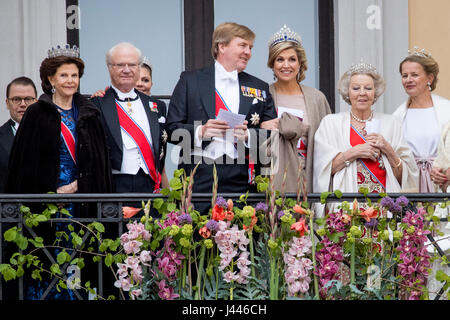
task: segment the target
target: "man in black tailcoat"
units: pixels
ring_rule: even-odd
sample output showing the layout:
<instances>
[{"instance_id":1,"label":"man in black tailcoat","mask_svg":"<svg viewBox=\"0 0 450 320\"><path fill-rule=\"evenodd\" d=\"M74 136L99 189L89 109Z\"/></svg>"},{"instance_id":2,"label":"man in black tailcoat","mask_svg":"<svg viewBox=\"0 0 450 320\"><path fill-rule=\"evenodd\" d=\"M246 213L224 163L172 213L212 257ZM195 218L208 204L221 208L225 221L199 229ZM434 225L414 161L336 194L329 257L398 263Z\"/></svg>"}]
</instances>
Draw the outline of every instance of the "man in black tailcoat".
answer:
<instances>
[{"instance_id":1,"label":"man in black tailcoat","mask_svg":"<svg viewBox=\"0 0 450 320\"><path fill-rule=\"evenodd\" d=\"M264 121L276 118L276 111L267 83L243 71L251 57L255 35L248 27L234 23L223 23L214 30L212 52L215 63L203 69L183 72L173 92L169 106L166 126L170 141L175 144L181 141L181 148L179 168L184 168L188 176L195 166L201 160L194 177L193 192L207 193L212 192L213 176L213 162L216 166L218 178L218 193L244 193L248 191L255 191L253 178L259 173L258 146L260 144L258 132L260 124ZM221 109L246 116L244 122L231 128L228 121L216 119ZM204 213L209 205L208 203L195 203L196 209Z\"/></svg>"},{"instance_id":2,"label":"man in black tailcoat","mask_svg":"<svg viewBox=\"0 0 450 320\"><path fill-rule=\"evenodd\" d=\"M96 97L92 99L102 112L110 153L115 192L124 193L149 193L156 192L160 189L161 181L161 173L164 167L166 140L164 132L165 114L165 103L156 103L148 96L135 89L136 84L139 78L139 70L143 58L140 50L130 43L119 43L110 49L106 55L106 61L111 80L111 86L105 93L104 97Z\"/></svg>"},{"instance_id":3,"label":"man in black tailcoat","mask_svg":"<svg viewBox=\"0 0 450 320\"><path fill-rule=\"evenodd\" d=\"M10 119L3 124L0 128L0 193L3 193L7 177L8 169L8 162L16 131L23 116L28 106L35 102L37 97L37 91L35 85L32 80L26 77L18 77L8 84L6 92L6 105L10 115Z\"/></svg>"}]
</instances>

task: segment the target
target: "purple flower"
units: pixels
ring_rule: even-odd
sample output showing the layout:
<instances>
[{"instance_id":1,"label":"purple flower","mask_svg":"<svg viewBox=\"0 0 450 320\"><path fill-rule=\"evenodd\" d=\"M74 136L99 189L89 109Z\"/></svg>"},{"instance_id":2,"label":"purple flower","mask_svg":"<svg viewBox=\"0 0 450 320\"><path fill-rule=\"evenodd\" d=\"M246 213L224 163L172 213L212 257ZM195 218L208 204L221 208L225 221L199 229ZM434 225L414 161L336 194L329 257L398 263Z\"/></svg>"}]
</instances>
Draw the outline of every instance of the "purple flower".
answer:
<instances>
[{"instance_id":1,"label":"purple flower","mask_svg":"<svg viewBox=\"0 0 450 320\"><path fill-rule=\"evenodd\" d=\"M281 219L284 215L285 214L283 210L282 212L281 209L278 213L278 219Z\"/></svg>"},{"instance_id":2,"label":"purple flower","mask_svg":"<svg viewBox=\"0 0 450 320\"><path fill-rule=\"evenodd\" d=\"M394 204L394 200L391 198L387 196L385 197L381 200L381 203L380 203L382 207L386 207L387 209L391 209Z\"/></svg>"},{"instance_id":3,"label":"purple flower","mask_svg":"<svg viewBox=\"0 0 450 320\"><path fill-rule=\"evenodd\" d=\"M189 214L185 213L183 214L178 217L178 221L180 225L189 224L193 223L192 222L192 218Z\"/></svg>"},{"instance_id":4,"label":"purple flower","mask_svg":"<svg viewBox=\"0 0 450 320\"><path fill-rule=\"evenodd\" d=\"M399 204L395 203L392 206L391 211L394 213L400 213L402 212L402 208Z\"/></svg>"},{"instance_id":5,"label":"purple flower","mask_svg":"<svg viewBox=\"0 0 450 320\"><path fill-rule=\"evenodd\" d=\"M374 229L378 226L378 222L379 223L377 219L371 219L369 222L365 223L365 227L367 228L371 228Z\"/></svg>"},{"instance_id":6,"label":"purple flower","mask_svg":"<svg viewBox=\"0 0 450 320\"><path fill-rule=\"evenodd\" d=\"M268 208L268 207L264 202L260 202L256 205L255 210L258 211L262 211L267 212Z\"/></svg>"},{"instance_id":7,"label":"purple flower","mask_svg":"<svg viewBox=\"0 0 450 320\"><path fill-rule=\"evenodd\" d=\"M216 231L218 229L219 225L217 221L213 220L209 220L206 224L206 226L209 230L214 231Z\"/></svg>"},{"instance_id":8,"label":"purple flower","mask_svg":"<svg viewBox=\"0 0 450 320\"><path fill-rule=\"evenodd\" d=\"M221 206L219 207L227 208L227 202L223 197L219 196L218 196L216 200L216 205Z\"/></svg>"},{"instance_id":9,"label":"purple flower","mask_svg":"<svg viewBox=\"0 0 450 320\"><path fill-rule=\"evenodd\" d=\"M399 196L401 197L397 198L396 203L398 205L404 207L408 205L409 201L405 196Z\"/></svg>"}]
</instances>

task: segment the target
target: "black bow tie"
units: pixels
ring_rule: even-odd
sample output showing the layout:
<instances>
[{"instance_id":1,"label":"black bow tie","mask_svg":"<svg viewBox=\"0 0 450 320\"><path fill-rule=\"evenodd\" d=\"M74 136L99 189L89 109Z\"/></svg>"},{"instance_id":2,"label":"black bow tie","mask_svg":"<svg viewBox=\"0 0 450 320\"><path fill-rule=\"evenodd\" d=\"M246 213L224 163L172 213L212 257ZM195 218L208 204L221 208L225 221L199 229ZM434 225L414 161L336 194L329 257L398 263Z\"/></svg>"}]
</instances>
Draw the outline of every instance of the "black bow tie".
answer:
<instances>
[{"instance_id":1,"label":"black bow tie","mask_svg":"<svg viewBox=\"0 0 450 320\"><path fill-rule=\"evenodd\" d=\"M127 97L124 99L120 99L117 92L115 91L117 90L113 90L114 95L117 100L121 102L126 102L135 101L139 99L139 96L136 92L136 96L134 97L135 98Z\"/></svg>"},{"instance_id":2,"label":"black bow tie","mask_svg":"<svg viewBox=\"0 0 450 320\"><path fill-rule=\"evenodd\" d=\"M139 98L138 94L135 98L128 98L130 97L123 99L119 99L121 98L116 97L117 100L121 102L128 102L135 101L139 99Z\"/></svg>"}]
</instances>

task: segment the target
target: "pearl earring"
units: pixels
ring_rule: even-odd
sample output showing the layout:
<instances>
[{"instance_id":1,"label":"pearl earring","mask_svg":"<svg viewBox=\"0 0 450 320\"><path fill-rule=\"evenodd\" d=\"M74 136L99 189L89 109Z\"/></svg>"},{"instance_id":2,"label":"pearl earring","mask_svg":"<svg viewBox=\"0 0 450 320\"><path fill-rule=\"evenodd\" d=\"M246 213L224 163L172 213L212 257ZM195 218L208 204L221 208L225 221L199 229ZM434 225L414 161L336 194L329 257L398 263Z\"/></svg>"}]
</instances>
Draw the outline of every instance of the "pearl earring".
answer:
<instances>
[{"instance_id":1,"label":"pearl earring","mask_svg":"<svg viewBox=\"0 0 450 320\"><path fill-rule=\"evenodd\" d=\"M427 82L427 85L429 89L429 91L432 91L431 84L430 82Z\"/></svg>"}]
</instances>

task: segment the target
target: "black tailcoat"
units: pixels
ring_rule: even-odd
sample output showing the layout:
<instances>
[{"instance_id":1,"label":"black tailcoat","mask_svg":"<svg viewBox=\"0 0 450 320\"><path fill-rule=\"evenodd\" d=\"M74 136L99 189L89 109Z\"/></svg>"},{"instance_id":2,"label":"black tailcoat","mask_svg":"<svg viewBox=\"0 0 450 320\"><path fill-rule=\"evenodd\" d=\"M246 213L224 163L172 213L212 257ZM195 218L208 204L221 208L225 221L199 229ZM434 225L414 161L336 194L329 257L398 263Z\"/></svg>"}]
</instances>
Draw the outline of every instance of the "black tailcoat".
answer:
<instances>
[{"instance_id":1,"label":"black tailcoat","mask_svg":"<svg viewBox=\"0 0 450 320\"><path fill-rule=\"evenodd\" d=\"M96 97L92 99L93 103L102 111L102 119L106 132L110 155L112 169L120 170L123 158L123 144L119 120L115 102L116 94L113 88L109 88L103 97ZM145 110L148 119L152 140L152 150L156 168L161 173L164 167L166 148L166 141L164 133L166 118L166 106L164 102L150 97L138 90L134 89L140 98ZM157 110L153 111L153 102L157 102Z\"/></svg>"},{"instance_id":2,"label":"black tailcoat","mask_svg":"<svg viewBox=\"0 0 450 320\"><path fill-rule=\"evenodd\" d=\"M190 134L190 150L182 150L179 157L183 157L183 152L192 152L194 144L195 120L197 125L203 125L210 119L215 119L215 66L213 64L205 68L182 73L172 95L168 110L167 125L167 131L172 143L176 144L180 141L174 140L172 135L176 129L186 129ZM276 112L272 98L269 92L269 88L267 83L245 72L240 72L238 75L240 96L239 113L245 115L248 122L248 128L258 130L261 122L276 118ZM248 188L248 161L245 165L237 164L223 166L227 172L223 175L219 174L219 192L241 192L243 187ZM194 181L194 192L211 192L210 187L213 181L209 178L202 179L201 175L206 173L200 170L196 172L197 177ZM257 99L247 93L249 88L260 90L260 94L264 91L264 99ZM193 156L189 165L180 163L179 167L185 169L188 176L195 165ZM204 141L202 145L203 149L211 142ZM252 141L252 146L259 146L258 141ZM255 168L258 175L258 163ZM242 181L231 181L237 179Z\"/></svg>"}]
</instances>

